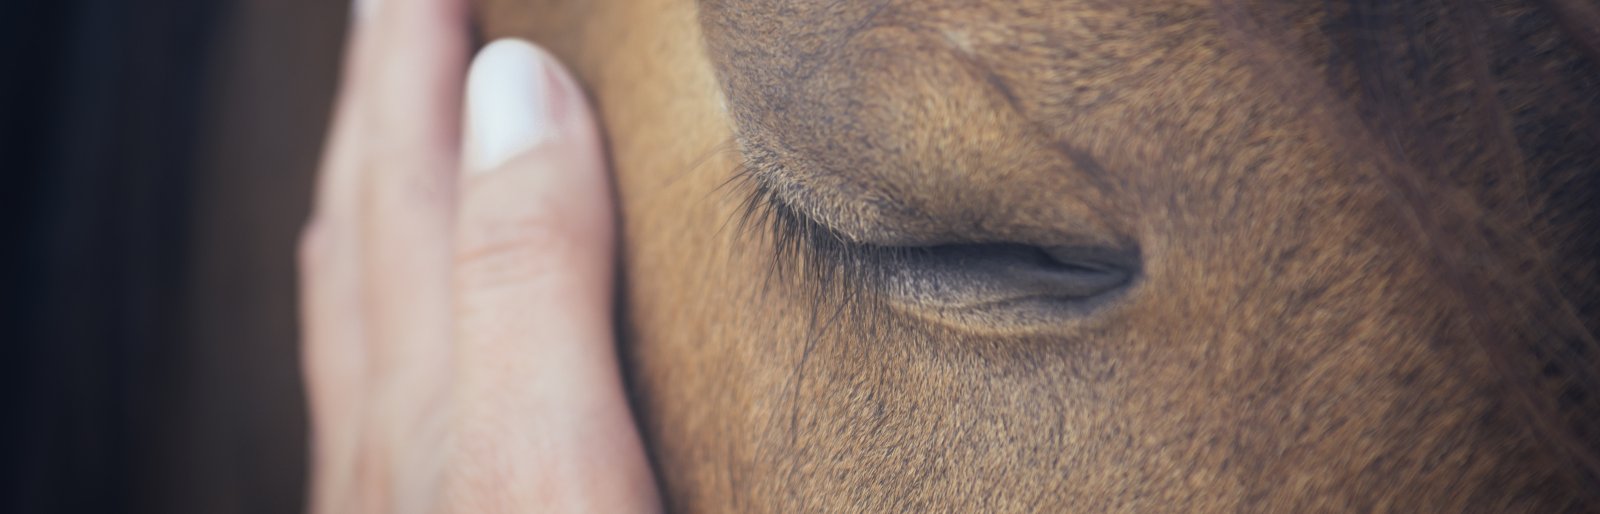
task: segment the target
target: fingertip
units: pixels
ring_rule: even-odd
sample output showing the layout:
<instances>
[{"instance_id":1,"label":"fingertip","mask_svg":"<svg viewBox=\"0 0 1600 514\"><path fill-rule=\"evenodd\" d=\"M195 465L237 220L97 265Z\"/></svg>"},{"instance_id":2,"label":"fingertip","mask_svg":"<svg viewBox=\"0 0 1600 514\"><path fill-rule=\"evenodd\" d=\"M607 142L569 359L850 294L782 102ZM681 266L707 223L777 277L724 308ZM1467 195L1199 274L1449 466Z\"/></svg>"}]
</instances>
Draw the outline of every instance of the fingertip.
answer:
<instances>
[{"instance_id":1,"label":"fingertip","mask_svg":"<svg viewBox=\"0 0 1600 514\"><path fill-rule=\"evenodd\" d=\"M595 283L571 287L600 287L610 269L615 228L609 176L590 112L577 82L550 53L524 40L504 39L488 44L477 54L470 68L466 90L462 172L457 215L457 271L463 287L500 284L543 283L539 278L552 270L562 271L562 280L581 278Z\"/></svg>"},{"instance_id":2,"label":"fingertip","mask_svg":"<svg viewBox=\"0 0 1600 514\"><path fill-rule=\"evenodd\" d=\"M537 45L521 39L507 38L492 42L479 51L470 68L467 87L464 153L464 167L467 174L492 172L530 149L560 136L564 132L587 129L571 119L572 105L582 105L582 99L570 75L554 57Z\"/></svg>"}]
</instances>

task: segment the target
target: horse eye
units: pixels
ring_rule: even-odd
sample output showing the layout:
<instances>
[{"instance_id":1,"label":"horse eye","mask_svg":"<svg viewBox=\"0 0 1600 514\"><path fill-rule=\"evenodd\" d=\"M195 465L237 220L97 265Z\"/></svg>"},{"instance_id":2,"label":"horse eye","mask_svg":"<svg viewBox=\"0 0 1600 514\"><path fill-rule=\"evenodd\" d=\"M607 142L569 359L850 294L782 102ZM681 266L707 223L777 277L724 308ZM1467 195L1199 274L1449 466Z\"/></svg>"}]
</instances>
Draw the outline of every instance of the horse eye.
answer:
<instances>
[{"instance_id":1,"label":"horse eye","mask_svg":"<svg viewBox=\"0 0 1600 514\"><path fill-rule=\"evenodd\" d=\"M888 303L918 314L940 314L964 320L965 324L995 326L1041 325L1086 315L1135 283L1143 266L1137 247L1087 243L1050 246L1017 242L986 242L991 235L894 231L899 236L876 240L845 235L877 232L840 230L808 215L758 180L745 203L747 220L760 220L752 226L766 226L774 236L775 261L781 271L796 261L812 264L797 269L822 273L804 275L823 286L839 278L877 292ZM1055 234L1040 239L1087 241L1091 238Z\"/></svg>"},{"instance_id":2,"label":"horse eye","mask_svg":"<svg viewBox=\"0 0 1600 514\"><path fill-rule=\"evenodd\" d=\"M1010 243L983 244L956 244L904 249L899 258L884 263L888 269L881 270L887 296L895 303L912 307L983 316L999 316L1000 320L1045 322L1065 316L1082 316L1133 284L1140 268L1137 251L1095 247L1041 247Z\"/></svg>"}]
</instances>

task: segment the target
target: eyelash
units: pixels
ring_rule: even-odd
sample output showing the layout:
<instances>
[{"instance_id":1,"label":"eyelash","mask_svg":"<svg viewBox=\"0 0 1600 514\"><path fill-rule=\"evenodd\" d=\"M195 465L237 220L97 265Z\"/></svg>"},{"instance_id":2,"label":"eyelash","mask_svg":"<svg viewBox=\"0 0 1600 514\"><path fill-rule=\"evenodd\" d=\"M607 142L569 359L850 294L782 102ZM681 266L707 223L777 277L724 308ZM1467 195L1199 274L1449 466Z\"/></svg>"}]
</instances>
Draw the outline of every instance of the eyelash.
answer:
<instances>
[{"instance_id":1,"label":"eyelash","mask_svg":"<svg viewBox=\"0 0 1600 514\"><path fill-rule=\"evenodd\" d=\"M754 243L770 244L768 279L776 278L803 285L813 293L822 295L841 294L856 296L860 287L874 284L879 277L878 270L890 269L909 248L879 246L857 242L818 222L792 206L765 180L759 164L746 159L737 169L730 182L736 185L743 195L736 228L741 236Z\"/></svg>"},{"instance_id":2,"label":"eyelash","mask_svg":"<svg viewBox=\"0 0 1600 514\"><path fill-rule=\"evenodd\" d=\"M772 291L775 280L792 289L790 294L797 294L800 307L809 321L804 335L806 353L831 330L858 336L855 340L871 340L885 337L895 318L881 296L869 293L881 276L877 270L892 269L897 257L910 249L885 247L855 242L804 214L784 200L762 176L773 176L759 171L749 158L744 158L724 187L732 185L736 194L741 194L735 239L747 243L739 248L758 248L765 251L768 263L763 291Z\"/></svg>"}]
</instances>

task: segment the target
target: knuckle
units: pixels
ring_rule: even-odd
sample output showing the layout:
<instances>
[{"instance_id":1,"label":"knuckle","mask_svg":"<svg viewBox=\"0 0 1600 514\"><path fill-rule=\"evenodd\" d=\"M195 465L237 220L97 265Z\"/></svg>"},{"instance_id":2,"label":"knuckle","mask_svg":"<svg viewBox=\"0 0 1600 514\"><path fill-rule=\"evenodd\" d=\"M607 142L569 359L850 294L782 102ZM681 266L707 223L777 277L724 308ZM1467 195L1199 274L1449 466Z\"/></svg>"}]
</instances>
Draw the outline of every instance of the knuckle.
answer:
<instances>
[{"instance_id":1,"label":"knuckle","mask_svg":"<svg viewBox=\"0 0 1600 514\"><path fill-rule=\"evenodd\" d=\"M459 283L468 289L483 289L511 283L525 284L568 272L573 265L579 262L586 240L580 230L556 216L554 212L533 210L518 216L491 220L481 220L462 230L456 254L456 270Z\"/></svg>"}]
</instances>

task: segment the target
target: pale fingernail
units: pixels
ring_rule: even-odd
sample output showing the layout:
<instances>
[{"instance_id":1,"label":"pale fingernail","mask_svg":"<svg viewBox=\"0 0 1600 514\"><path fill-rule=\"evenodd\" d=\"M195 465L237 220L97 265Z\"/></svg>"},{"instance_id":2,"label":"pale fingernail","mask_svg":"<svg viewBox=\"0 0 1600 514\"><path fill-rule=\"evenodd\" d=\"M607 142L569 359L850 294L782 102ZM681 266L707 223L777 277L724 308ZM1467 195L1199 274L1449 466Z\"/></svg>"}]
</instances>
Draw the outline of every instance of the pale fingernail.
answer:
<instances>
[{"instance_id":1,"label":"pale fingernail","mask_svg":"<svg viewBox=\"0 0 1600 514\"><path fill-rule=\"evenodd\" d=\"M467 173L480 173L497 169L505 162L555 135L556 123L557 88L549 69L549 57L529 42L516 39L502 39L489 44L475 57L468 76L464 151Z\"/></svg>"}]
</instances>

